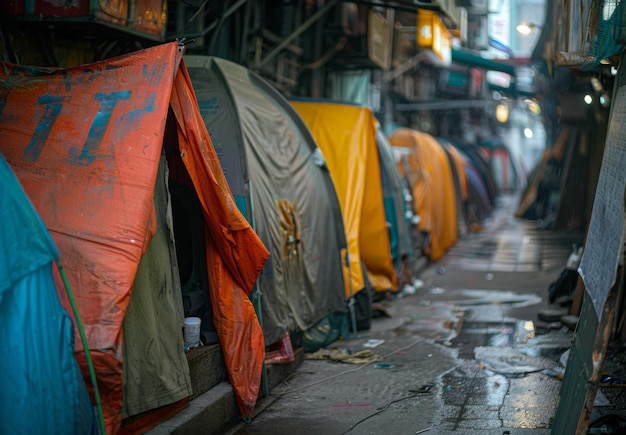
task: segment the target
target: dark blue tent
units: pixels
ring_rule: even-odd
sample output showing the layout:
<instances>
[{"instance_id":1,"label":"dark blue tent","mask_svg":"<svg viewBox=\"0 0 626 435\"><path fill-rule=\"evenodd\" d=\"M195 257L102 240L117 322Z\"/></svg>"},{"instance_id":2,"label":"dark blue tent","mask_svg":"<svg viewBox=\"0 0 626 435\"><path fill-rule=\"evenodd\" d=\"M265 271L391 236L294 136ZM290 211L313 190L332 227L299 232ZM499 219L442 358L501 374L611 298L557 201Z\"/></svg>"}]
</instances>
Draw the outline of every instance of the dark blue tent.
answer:
<instances>
[{"instance_id":1,"label":"dark blue tent","mask_svg":"<svg viewBox=\"0 0 626 435\"><path fill-rule=\"evenodd\" d=\"M89 396L80 370L74 356L74 332L73 321L60 303L53 277L53 263L60 255L46 228L4 158L0 154L0 217L2 224L0 237L0 434L40 434L45 433L66 434L91 433L94 420Z\"/></svg>"}]
</instances>

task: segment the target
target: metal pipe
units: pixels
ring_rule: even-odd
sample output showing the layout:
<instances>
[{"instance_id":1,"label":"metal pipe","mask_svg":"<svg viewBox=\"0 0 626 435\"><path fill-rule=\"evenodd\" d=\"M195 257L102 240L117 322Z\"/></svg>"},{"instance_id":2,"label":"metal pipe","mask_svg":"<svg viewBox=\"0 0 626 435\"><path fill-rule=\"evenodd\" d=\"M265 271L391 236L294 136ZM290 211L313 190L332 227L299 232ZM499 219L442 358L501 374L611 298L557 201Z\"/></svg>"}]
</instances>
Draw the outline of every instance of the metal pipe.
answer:
<instances>
[{"instance_id":1,"label":"metal pipe","mask_svg":"<svg viewBox=\"0 0 626 435\"><path fill-rule=\"evenodd\" d=\"M392 81L406 72L412 68L416 66L426 59L426 55L422 52L420 52L413 56L396 68L390 71L386 72L383 76L383 83L388 83Z\"/></svg>"},{"instance_id":2,"label":"metal pipe","mask_svg":"<svg viewBox=\"0 0 626 435\"><path fill-rule=\"evenodd\" d=\"M440 110L474 108L486 107L494 103L493 101L487 100L441 100L437 101L432 101L421 103L413 103L395 104L395 111L407 111Z\"/></svg>"},{"instance_id":3,"label":"metal pipe","mask_svg":"<svg viewBox=\"0 0 626 435\"><path fill-rule=\"evenodd\" d=\"M176 35L178 39L185 38L192 39L196 37L205 36L211 31L218 26L218 22L219 20L215 20L207 27L202 31L198 33L189 34L185 35ZM220 20L225 20L227 18L235 12L244 4L248 2L248 0L239 0L232 6L226 10L222 17L220 17Z\"/></svg>"},{"instance_id":4,"label":"metal pipe","mask_svg":"<svg viewBox=\"0 0 626 435\"><path fill-rule=\"evenodd\" d=\"M395 2L391 2L382 0L378 1L356 0L358 1L353 1L353 3L366 5L371 6L387 8L396 10L400 10L414 12L419 9L423 9L437 11L441 11L441 7L437 3L439 2L422 2L417 0L413 0L411 5L407 4L400 4Z\"/></svg>"},{"instance_id":5,"label":"metal pipe","mask_svg":"<svg viewBox=\"0 0 626 435\"><path fill-rule=\"evenodd\" d=\"M259 69L263 67L278 54L288 45L310 27L314 23L339 2L339 0L330 0L325 6L314 14L290 35L286 38L260 61L256 67Z\"/></svg>"}]
</instances>

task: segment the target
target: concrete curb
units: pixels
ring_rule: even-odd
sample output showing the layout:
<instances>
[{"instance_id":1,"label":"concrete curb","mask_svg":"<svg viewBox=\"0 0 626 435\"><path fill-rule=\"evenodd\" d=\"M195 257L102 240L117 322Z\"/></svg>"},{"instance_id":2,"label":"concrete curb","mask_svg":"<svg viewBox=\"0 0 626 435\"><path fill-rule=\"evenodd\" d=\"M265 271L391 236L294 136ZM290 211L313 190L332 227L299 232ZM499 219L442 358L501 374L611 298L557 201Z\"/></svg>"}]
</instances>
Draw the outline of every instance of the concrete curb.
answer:
<instances>
[{"instance_id":1,"label":"concrete curb","mask_svg":"<svg viewBox=\"0 0 626 435\"><path fill-rule=\"evenodd\" d=\"M151 435L174 434L196 434L200 433L208 435L222 434L229 428L237 424L240 418L233 390L229 382L222 382L189 402L188 406L172 418L154 427L145 433Z\"/></svg>"}]
</instances>

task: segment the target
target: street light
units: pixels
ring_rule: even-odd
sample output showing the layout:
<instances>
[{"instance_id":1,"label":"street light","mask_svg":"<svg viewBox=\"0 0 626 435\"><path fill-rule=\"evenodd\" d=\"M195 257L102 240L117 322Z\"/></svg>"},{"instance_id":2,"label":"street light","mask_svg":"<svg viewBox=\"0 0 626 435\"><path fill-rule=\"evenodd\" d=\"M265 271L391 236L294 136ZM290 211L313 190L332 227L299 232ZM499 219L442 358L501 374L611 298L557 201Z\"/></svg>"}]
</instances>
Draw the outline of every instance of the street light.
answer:
<instances>
[{"instance_id":1,"label":"street light","mask_svg":"<svg viewBox=\"0 0 626 435\"><path fill-rule=\"evenodd\" d=\"M520 34L524 35L528 35L535 29L539 29L542 27L541 26L531 23L522 23L518 25L517 24L516 29Z\"/></svg>"}]
</instances>

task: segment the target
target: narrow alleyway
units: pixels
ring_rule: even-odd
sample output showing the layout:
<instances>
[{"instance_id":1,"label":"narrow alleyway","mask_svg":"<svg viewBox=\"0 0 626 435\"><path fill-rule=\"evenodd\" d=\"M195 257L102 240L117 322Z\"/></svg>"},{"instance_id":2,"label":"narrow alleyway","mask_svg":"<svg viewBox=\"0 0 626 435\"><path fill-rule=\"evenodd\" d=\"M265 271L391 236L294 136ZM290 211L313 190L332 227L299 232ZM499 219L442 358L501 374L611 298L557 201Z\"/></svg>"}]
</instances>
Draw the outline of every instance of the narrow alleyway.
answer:
<instances>
[{"instance_id":1,"label":"narrow alleyway","mask_svg":"<svg viewBox=\"0 0 626 435\"><path fill-rule=\"evenodd\" d=\"M270 397L262 400L251 423L234 428L233 434L270 434L493 433L548 433L557 405L560 382L556 376L561 369L560 358L570 345L573 333L561 324L538 320L538 310L548 308L548 286L563 269L574 244L583 242L581 234L539 230L534 222L516 220L512 217L517 198L505 197L483 232L464 237L440 262L429 265L421 274L422 287L412 294L384 302L390 315L374 319L371 330L331 345L337 352L354 356L355 364L326 360L305 359L293 375L272 391Z\"/></svg>"}]
</instances>

